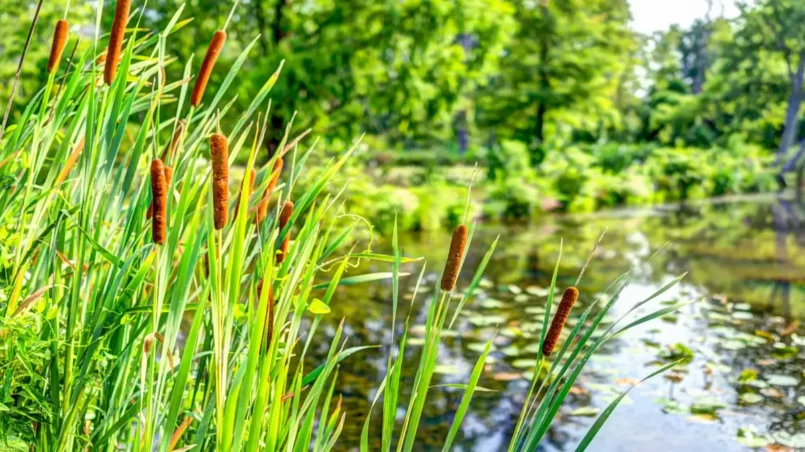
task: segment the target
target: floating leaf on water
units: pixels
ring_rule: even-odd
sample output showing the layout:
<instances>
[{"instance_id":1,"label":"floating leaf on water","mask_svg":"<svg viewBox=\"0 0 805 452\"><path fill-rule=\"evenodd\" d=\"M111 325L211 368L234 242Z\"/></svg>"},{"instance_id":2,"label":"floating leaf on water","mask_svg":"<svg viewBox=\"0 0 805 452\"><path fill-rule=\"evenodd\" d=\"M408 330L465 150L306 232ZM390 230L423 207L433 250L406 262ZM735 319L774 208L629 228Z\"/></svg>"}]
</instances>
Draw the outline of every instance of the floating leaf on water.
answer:
<instances>
[{"instance_id":1,"label":"floating leaf on water","mask_svg":"<svg viewBox=\"0 0 805 452\"><path fill-rule=\"evenodd\" d=\"M733 305L733 309L735 310L744 311L750 311L751 309L751 305L747 303L737 303Z\"/></svg>"},{"instance_id":2,"label":"floating leaf on water","mask_svg":"<svg viewBox=\"0 0 805 452\"><path fill-rule=\"evenodd\" d=\"M535 367L536 363L536 357L529 359L517 359L512 362L512 366L515 368L527 369L530 368Z\"/></svg>"},{"instance_id":3,"label":"floating leaf on water","mask_svg":"<svg viewBox=\"0 0 805 452\"><path fill-rule=\"evenodd\" d=\"M760 390L760 393L766 397L778 399L780 399L784 397L783 393L777 389L771 387L767 387Z\"/></svg>"},{"instance_id":4,"label":"floating leaf on water","mask_svg":"<svg viewBox=\"0 0 805 452\"><path fill-rule=\"evenodd\" d=\"M493 375L493 379L500 381L510 381L517 380L521 378L521 374L517 373L507 372L500 372Z\"/></svg>"},{"instance_id":5,"label":"floating leaf on water","mask_svg":"<svg viewBox=\"0 0 805 452\"><path fill-rule=\"evenodd\" d=\"M717 371L723 373L727 373L731 371L732 369L730 366L712 361L709 361L704 365L708 368L712 369L713 371Z\"/></svg>"},{"instance_id":6,"label":"floating leaf on water","mask_svg":"<svg viewBox=\"0 0 805 452\"><path fill-rule=\"evenodd\" d=\"M732 315L733 318L739 320L750 320L754 318L754 316L751 312L741 311L734 311Z\"/></svg>"},{"instance_id":7,"label":"floating leaf on water","mask_svg":"<svg viewBox=\"0 0 805 452\"><path fill-rule=\"evenodd\" d=\"M424 336L426 333L426 326L421 324L417 324L419 325L414 325L409 328L409 333L414 336Z\"/></svg>"},{"instance_id":8,"label":"floating leaf on water","mask_svg":"<svg viewBox=\"0 0 805 452\"><path fill-rule=\"evenodd\" d=\"M771 354L772 357L778 360L784 360L789 359L794 357L798 354L799 348L792 346L788 346L784 344L780 343L775 343L775 350Z\"/></svg>"},{"instance_id":9,"label":"floating leaf on water","mask_svg":"<svg viewBox=\"0 0 805 452\"><path fill-rule=\"evenodd\" d=\"M703 396L695 399L695 400L690 409L693 414L715 414L718 410L726 408L726 402L711 396Z\"/></svg>"},{"instance_id":10,"label":"floating leaf on water","mask_svg":"<svg viewBox=\"0 0 805 452\"><path fill-rule=\"evenodd\" d=\"M736 340L724 340L719 342L719 344L722 348L735 351L744 349L748 346L744 342Z\"/></svg>"},{"instance_id":11,"label":"floating leaf on water","mask_svg":"<svg viewBox=\"0 0 805 452\"><path fill-rule=\"evenodd\" d=\"M546 309L542 306L530 306L525 308L525 312L530 315L544 315Z\"/></svg>"},{"instance_id":12,"label":"floating leaf on water","mask_svg":"<svg viewBox=\"0 0 805 452\"><path fill-rule=\"evenodd\" d=\"M530 286L525 289L527 293L536 297L546 297L549 293L549 289L536 286Z\"/></svg>"},{"instance_id":13,"label":"floating leaf on water","mask_svg":"<svg viewBox=\"0 0 805 452\"><path fill-rule=\"evenodd\" d=\"M541 348L539 343L535 342L530 344L523 348L522 347L522 352L524 353L535 354L539 352L540 348Z\"/></svg>"},{"instance_id":14,"label":"floating leaf on water","mask_svg":"<svg viewBox=\"0 0 805 452\"><path fill-rule=\"evenodd\" d=\"M801 396L797 398L797 402L801 405L805 406L805 396Z\"/></svg>"},{"instance_id":15,"label":"floating leaf on water","mask_svg":"<svg viewBox=\"0 0 805 452\"><path fill-rule=\"evenodd\" d=\"M737 441L746 446L752 448L759 448L768 446L771 442L770 438L766 435L759 435L753 425L738 428L737 437Z\"/></svg>"},{"instance_id":16,"label":"floating leaf on water","mask_svg":"<svg viewBox=\"0 0 805 452\"><path fill-rule=\"evenodd\" d=\"M577 408L568 414L571 416L596 416L600 411L600 409L593 407L581 407Z\"/></svg>"},{"instance_id":17,"label":"floating leaf on water","mask_svg":"<svg viewBox=\"0 0 805 452\"><path fill-rule=\"evenodd\" d=\"M484 277L479 281L479 286L486 289L489 289L494 287L494 283L492 281L485 277Z\"/></svg>"},{"instance_id":18,"label":"floating leaf on water","mask_svg":"<svg viewBox=\"0 0 805 452\"><path fill-rule=\"evenodd\" d=\"M706 424L718 422L719 418L713 414L705 413L696 413L686 419L687 421L697 423L704 423Z\"/></svg>"},{"instance_id":19,"label":"floating leaf on water","mask_svg":"<svg viewBox=\"0 0 805 452\"><path fill-rule=\"evenodd\" d=\"M524 379L530 381L532 381L534 377L534 372L533 370L529 370L527 371L522 373L521 376Z\"/></svg>"},{"instance_id":20,"label":"floating leaf on water","mask_svg":"<svg viewBox=\"0 0 805 452\"><path fill-rule=\"evenodd\" d=\"M441 337L444 338L450 338L457 337L459 333L455 330L443 330L441 333Z\"/></svg>"},{"instance_id":21,"label":"floating leaf on water","mask_svg":"<svg viewBox=\"0 0 805 452\"><path fill-rule=\"evenodd\" d=\"M670 346L659 355L664 359L670 361L674 361L682 359L686 362L692 360L695 355L694 351L689 348L685 345L680 343L677 343L672 346Z\"/></svg>"},{"instance_id":22,"label":"floating leaf on water","mask_svg":"<svg viewBox=\"0 0 805 452\"><path fill-rule=\"evenodd\" d=\"M513 294L518 295L522 293L523 292L521 288L513 284L509 284L507 288Z\"/></svg>"},{"instance_id":23,"label":"floating leaf on water","mask_svg":"<svg viewBox=\"0 0 805 452\"><path fill-rule=\"evenodd\" d=\"M783 431L779 431L772 434L774 441L782 445L793 448L799 450L805 447L805 433L801 433L791 434L787 432Z\"/></svg>"},{"instance_id":24,"label":"floating leaf on water","mask_svg":"<svg viewBox=\"0 0 805 452\"><path fill-rule=\"evenodd\" d=\"M486 345L486 343L482 342L474 342L466 345L467 349L474 352L483 353L485 349ZM494 349L494 347L491 348Z\"/></svg>"},{"instance_id":25,"label":"floating leaf on water","mask_svg":"<svg viewBox=\"0 0 805 452\"><path fill-rule=\"evenodd\" d=\"M755 330L754 333L757 336L765 339L769 342L774 342L777 340L776 336L772 333L767 331L761 330Z\"/></svg>"},{"instance_id":26,"label":"floating leaf on water","mask_svg":"<svg viewBox=\"0 0 805 452\"><path fill-rule=\"evenodd\" d=\"M663 406L663 411L667 414L687 414L691 411L685 406L675 400L664 398L655 399L655 402Z\"/></svg>"},{"instance_id":27,"label":"floating leaf on water","mask_svg":"<svg viewBox=\"0 0 805 452\"><path fill-rule=\"evenodd\" d=\"M524 322L520 325L520 329L524 331L533 332L541 331L542 327L542 323L532 322Z\"/></svg>"},{"instance_id":28,"label":"floating leaf on water","mask_svg":"<svg viewBox=\"0 0 805 452\"><path fill-rule=\"evenodd\" d=\"M763 401L763 396L759 394L753 393L742 393L739 398L742 402L748 404L755 404L760 402Z\"/></svg>"},{"instance_id":29,"label":"floating leaf on water","mask_svg":"<svg viewBox=\"0 0 805 452\"><path fill-rule=\"evenodd\" d=\"M629 378L619 378L615 380L615 384L622 386L626 386L628 387L635 386L638 382L639 381Z\"/></svg>"},{"instance_id":30,"label":"floating leaf on water","mask_svg":"<svg viewBox=\"0 0 805 452\"><path fill-rule=\"evenodd\" d=\"M528 295L524 294L519 294L514 297L514 301L518 303L523 303L528 301L529 299Z\"/></svg>"},{"instance_id":31,"label":"floating leaf on water","mask_svg":"<svg viewBox=\"0 0 805 452\"><path fill-rule=\"evenodd\" d=\"M485 309L495 309L502 308L506 306L503 302L493 298L487 298L480 302L480 306Z\"/></svg>"},{"instance_id":32,"label":"floating leaf on water","mask_svg":"<svg viewBox=\"0 0 805 452\"><path fill-rule=\"evenodd\" d=\"M487 326L499 325L503 324L507 321L503 316L497 315L489 315L475 314L468 318L469 322L476 326L482 327Z\"/></svg>"},{"instance_id":33,"label":"floating leaf on water","mask_svg":"<svg viewBox=\"0 0 805 452\"><path fill-rule=\"evenodd\" d=\"M759 374L758 370L751 368L745 368L741 373L738 379L738 383L747 383L751 381L756 380Z\"/></svg>"},{"instance_id":34,"label":"floating leaf on water","mask_svg":"<svg viewBox=\"0 0 805 452\"><path fill-rule=\"evenodd\" d=\"M745 383L749 386L759 388L765 388L769 386L768 383L762 380L754 380L747 383Z\"/></svg>"},{"instance_id":35,"label":"floating leaf on water","mask_svg":"<svg viewBox=\"0 0 805 452\"><path fill-rule=\"evenodd\" d=\"M424 345L425 342L425 338L412 337L407 339L407 345L414 346L420 346Z\"/></svg>"},{"instance_id":36,"label":"floating leaf on water","mask_svg":"<svg viewBox=\"0 0 805 452\"><path fill-rule=\"evenodd\" d=\"M442 365L436 365L434 369L434 372L438 374L447 375L457 374L460 371L453 365L449 364L446 364Z\"/></svg>"},{"instance_id":37,"label":"floating leaf on water","mask_svg":"<svg viewBox=\"0 0 805 452\"><path fill-rule=\"evenodd\" d=\"M512 357L520 355L521 351L516 345L511 345L507 347L501 350L501 351L504 355Z\"/></svg>"},{"instance_id":38,"label":"floating leaf on water","mask_svg":"<svg viewBox=\"0 0 805 452\"><path fill-rule=\"evenodd\" d=\"M770 385L777 386L796 386L800 381L795 377L785 375L777 374L769 374L765 375L765 379Z\"/></svg>"}]
</instances>

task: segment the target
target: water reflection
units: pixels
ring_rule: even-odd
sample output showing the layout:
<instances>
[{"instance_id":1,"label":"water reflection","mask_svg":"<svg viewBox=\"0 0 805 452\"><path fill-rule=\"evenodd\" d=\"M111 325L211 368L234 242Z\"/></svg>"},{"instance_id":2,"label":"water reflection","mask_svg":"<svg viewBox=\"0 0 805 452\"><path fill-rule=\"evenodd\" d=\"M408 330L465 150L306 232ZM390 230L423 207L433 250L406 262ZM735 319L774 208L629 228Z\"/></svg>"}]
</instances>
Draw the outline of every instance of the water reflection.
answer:
<instances>
[{"instance_id":1,"label":"water reflection","mask_svg":"<svg viewBox=\"0 0 805 452\"><path fill-rule=\"evenodd\" d=\"M573 448L595 418L587 417L652 369L654 363L691 352L692 362L667 378L656 379L632 392L601 433L592 450L632 450L664 444L668 450L743 450L735 435L749 427L777 442L805 440L796 433L805 431L798 421L798 397L803 396L803 331L796 322L805 316L805 214L797 203L770 197L677 208L615 212L590 216L550 217L528 227L508 228L486 225L479 226L460 281L467 282L494 237L501 235L500 245L487 272L484 294L467 305L453 337L446 337L439 353L442 374L434 384L464 382L480 352L478 347L502 326L480 385L494 391L476 394L457 445L463 450L498 450L507 444L528 386L527 380L536 351L545 291L563 239L564 243L558 286L562 288L574 283L579 270L603 229L609 230L580 286L582 306L590 302L624 271L632 270L636 281L624 294L615 315L682 272L690 272L683 285L663 298L667 301L698 296L704 300L671 317L658 321L606 345L604 353L590 364L572 392L544 450ZM337 321L345 317L350 344L383 344L383 349L346 360L340 368L340 385L349 420L344 429L342 446L356 448L369 403L385 371L391 320L390 283L339 289L326 331L331 334ZM459 389L435 388L431 392L418 434L421 450L439 449L461 397ZM449 242L447 234L401 236L404 255L426 257L430 271L425 286L432 291ZM412 326L425 323L427 298L420 296L411 310ZM404 282L396 335L410 306L410 289L415 280ZM406 353L411 370L420 350L412 346ZM387 264L372 264L360 270L389 271ZM756 372L757 377L738 383L746 368ZM373 432L379 432L381 415L378 410L373 417ZM649 263L649 256L669 241L669 245ZM418 275L421 262L404 269ZM413 374L407 373L403 387L412 386ZM416 345L417 326L410 331ZM405 404L410 394L403 393L400 400Z\"/></svg>"}]
</instances>

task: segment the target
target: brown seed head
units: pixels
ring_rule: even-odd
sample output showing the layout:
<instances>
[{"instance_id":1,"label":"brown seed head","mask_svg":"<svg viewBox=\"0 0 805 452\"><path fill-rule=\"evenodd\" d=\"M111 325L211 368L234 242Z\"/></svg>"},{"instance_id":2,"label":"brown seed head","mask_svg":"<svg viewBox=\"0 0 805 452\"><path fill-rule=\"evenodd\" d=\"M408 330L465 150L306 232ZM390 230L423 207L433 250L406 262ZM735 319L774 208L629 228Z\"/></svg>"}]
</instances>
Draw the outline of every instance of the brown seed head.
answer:
<instances>
[{"instance_id":1,"label":"brown seed head","mask_svg":"<svg viewBox=\"0 0 805 452\"><path fill-rule=\"evenodd\" d=\"M172 180L173 172L172 167L167 167L167 165L164 169L166 182L166 186L168 191ZM153 211L154 203L153 205L153 198L150 204L146 213L146 218L151 219L153 215Z\"/></svg>"},{"instance_id":2,"label":"brown seed head","mask_svg":"<svg viewBox=\"0 0 805 452\"><path fill-rule=\"evenodd\" d=\"M201 103L206 86L216 61L221 51L226 39L226 32L222 30L218 30L214 34L211 41L195 82L191 96L191 105L196 107Z\"/></svg>"},{"instance_id":3,"label":"brown seed head","mask_svg":"<svg viewBox=\"0 0 805 452\"><path fill-rule=\"evenodd\" d=\"M57 22L54 32L50 56L48 62L47 70L49 74L57 70L66 43L69 25L67 21L62 19Z\"/></svg>"},{"instance_id":4,"label":"brown seed head","mask_svg":"<svg viewBox=\"0 0 805 452\"><path fill-rule=\"evenodd\" d=\"M111 28L109 42L105 64L104 80L107 85L111 85L115 78L118 67L125 29L127 25L131 0L117 0L116 5L113 23Z\"/></svg>"},{"instance_id":5,"label":"brown seed head","mask_svg":"<svg viewBox=\"0 0 805 452\"><path fill-rule=\"evenodd\" d=\"M220 230L225 226L228 220L228 145L227 138L223 135L215 132L210 139L211 158L212 162L213 190L213 201L215 229Z\"/></svg>"},{"instance_id":6,"label":"brown seed head","mask_svg":"<svg viewBox=\"0 0 805 452\"><path fill-rule=\"evenodd\" d=\"M574 287L570 287L565 290L560 304L551 324L543 345L542 350L545 357L549 357L554 349L564 326L574 305L577 300L579 293L578 289Z\"/></svg>"},{"instance_id":7,"label":"brown seed head","mask_svg":"<svg viewBox=\"0 0 805 452\"><path fill-rule=\"evenodd\" d=\"M293 213L294 205L292 201L286 201L282 208L279 218L279 227L280 231L285 229ZM290 230L286 234L280 247L280 252L277 257L277 263L280 264L286 259L289 247L290 235Z\"/></svg>"},{"instance_id":8,"label":"brown seed head","mask_svg":"<svg viewBox=\"0 0 805 452\"><path fill-rule=\"evenodd\" d=\"M462 224L454 230L446 263L441 282L441 288L445 291L452 291L455 287L468 235L468 228Z\"/></svg>"},{"instance_id":9,"label":"brown seed head","mask_svg":"<svg viewBox=\"0 0 805 452\"><path fill-rule=\"evenodd\" d=\"M269 177L270 177L269 184L264 192L260 202L258 205L256 219L257 224L261 224L266 216L269 202L272 194L278 182L284 164L282 159L278 158L274 164L272 172Z\"/></svg>"},{"instance_id":10,"label":"brown seed head","mask_svg":"<svg viewBox=\"0 0 805 452\"><path fill-rule=\"evenodd\" d=\"M160 245L164 245L167 234L167 196L168 188L165 168L161 160L155 158L151 165L151 185L153 209L152 236L154 243Z\"/></svg>"}]
</instances>

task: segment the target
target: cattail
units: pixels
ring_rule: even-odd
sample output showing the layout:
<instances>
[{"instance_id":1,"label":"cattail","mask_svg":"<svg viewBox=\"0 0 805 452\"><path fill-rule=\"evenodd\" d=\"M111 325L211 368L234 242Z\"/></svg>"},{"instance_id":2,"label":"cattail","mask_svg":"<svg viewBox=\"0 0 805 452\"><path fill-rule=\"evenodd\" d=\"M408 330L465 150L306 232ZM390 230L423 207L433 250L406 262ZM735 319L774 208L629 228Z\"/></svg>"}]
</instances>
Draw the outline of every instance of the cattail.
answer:
<instances>
[{"instance_id":1,"label":"cattail","mask_svg":"<svg viewBox=\"0 0 805 452\"><path fill-rule=\"evenodd\" d=\"M178 146L182 139L184 133L185 125L185 120L179 120L178 122L171 141L166 147L161 157L164 162L169 162L170 158L175 152Z\"/></svg>"},{"instance_id":2,"label":"cattail","mask_svg":"<svg viewBox=\"0 0 805 452\"><path fill-rule=\"evenodd\" d=\"M210 144L212 164L213 186L213 200L215 229L220 230L227 224L228 217L228 143L225 136L215 132L210 139Z\"/></svg>"},{"instance_id":3,"label":"cattail","mask_svg":"<svg viewBox=\"0 0 805 452\"><path fill-rule=\"evenodd\" d=\"M113 22L110 34L109 42L105 64L104 80L107 85L111 85L115 78L118 67L122 45L129 14L131 0L117 0Z\"/></svg>"},{"instance_id":4,"label":"cattail","mask_svg":"<svg viewBox=\"0 0 805 452\"><path fill-rule=\"evenodd\" d=\"M54 185L57 186L64 182L77 161L80 155L83 150L85 141L83 136L77 143L71 154L68 157L65 165L57 176Z\"/></svg>"},{"instance_id":5,"label":"cattail","mask_svg":"<svg viewBox=\"0 0 805 452\"><path fill-rule=\"evenodd\" d=\"M262 197L257 209L257 214L255 220L257 224L261 224L266 216L269 202L272 194L278 182L284 164L282 159L280 157L275 161L268 185Z\"/></svg>"},{"instance_id":6,"label":"cattail","mask_svg":"<svg viewBox=\"0 0 805 452\"><path fill-rule=\"evenodd\" d=\"M159 245L164 245L167 234L167 184L165 167L160 159L154 159L151 165L151 185L153 208L152 234L153 242Z\"/></svg>"},{"instance_id":7,"label":"cattail","mask_svg":"<svg viewBox=\"0 0 805 452\"><path fill-rule=\"evenodd\" d=\"M570 287L565 290L560 304L554 317L544 342L542 349L544 356L549 357L554 349L571 310L577 300L579 293L577 288Z\"/></svg>"},{"instance_id":8,"label":"cattail","mask_svg":"<svg viewBox=\"0 0 805 452\"><path fill-rule=\"evenodd\" d=\"M292 201L286 201L282 208L279 218L279 227L280 231L285 229L293 213L294 205ZM277 257L277 263L280 264L285 260L289 248L290 234L290 230L286 233L280 248L280 253Z\"/></svg>"},{"instance_id":9,"label":"cattail","mask_svg":"<svg viewBox=\"0 0 805 452\"><path fill-rule=\"evenodd\" d=\"M216 61L221 51L226 39L226 32L222 30L218 30L214 34L209 46L195 82L191 97L191 105L196 107L201 103L207 83Z\"/></svg>"},{"instance_id":10,"label":"cattail","mask_svg":"<svg viewBox=\"0 0 805 452\"><path fill-rule=\"evenodd\" d=\"M235 207L234 217L237 218L239 213L240 203L243 196L247 197L246 198L246 204L248 209L248 203L252 193L255 181L256 176L256 172L253 168L250 173L249 182L247 186L242 190Z\"/></svg>"},{"instance_id":11,"label":"cattail","mask_svg":"<svg viewBox=\"0 0 805 452\"><path fill-rule=\"evenodd\" d=\"M167 165L164 169L165 174L166 186L169 189L172 180L173 172L172 167L167 167ZM153 198L150 204L146 213L146 218L151 219L153 215Z\"/></svg>"},{"instance_id":12,"label":"cattail","mask_svg":"<svg viewBox=\"0 0 805 452\"><path fill-rule=\"evenodd\" d=\"M57 22L54 32L51 51L48 63L47 70L49 74L57 70L66 43L69 25L67 21L62 19Z\"/></svg>"},{"instance_id":13,"label":"cattail","mask_svg":"<svg viewBox=\"0 0 805 452\"><path fill-rule=\"evenodd\" d=\"M452 291L455 287L468 235L468 228L462 224L454 230L450 246L449 253L442 277L441 284L441 289L445 291Z\"/></svg>"}]
</instances>

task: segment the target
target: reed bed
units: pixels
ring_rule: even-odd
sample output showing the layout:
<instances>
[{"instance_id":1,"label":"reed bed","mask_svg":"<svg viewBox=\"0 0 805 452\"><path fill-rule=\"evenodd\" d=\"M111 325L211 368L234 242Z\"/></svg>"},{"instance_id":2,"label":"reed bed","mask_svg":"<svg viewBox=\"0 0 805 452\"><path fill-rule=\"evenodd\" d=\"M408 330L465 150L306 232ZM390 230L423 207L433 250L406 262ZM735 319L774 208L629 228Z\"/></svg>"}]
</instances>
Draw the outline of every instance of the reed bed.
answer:
<instances>
[{"instance_id":1,"label":"reed bed","mask_svg":"<svg viewBox=\"0 0 805 452\"><path fill-rule=\"evenodd\" d=\"M446 331L457 327L460 312L473 295L498 243L494 242L468 280L462 280L462 269L476 227L466 220L454 231L440 285L427 302L425 343L407 358L409 317L399 326L397 317L402 264L421 265L418 282L422 282L426 266L401 254L395 227L389 256L362 249L349 235L362 221L344 224L339 197L322 194L355 151L358 140L323 167L304 191L293 181L307 176L301 165L319 150L286 131L277 156L260 166L256 157L269 122L252 116L269 107L268 97L280 71L271 74L244 114L231 112L221 103L257 41L253 41L233 60L209 103L200 103L225 35L216 33L190 95L188 82L171 83L159 75L167 57L160 51L183 15L181 6L163 31L140 35L133 28L124 48L123 44L132 3L117 1L102 81L85 67L98 60L94 44L79 52L60 75L54 71L14 126L0 132L0 167L11 188L0 192L0 250L6 262L0 269L0 363L1 437L24 443L23 449L63 451L294 450L335 450L347 417L339 397L338 365L378 345L387 346L386 370L362 429L361 450L369 450L371 437L385 450L419 450L420 424L429 393L444 389L433 385L439 347ZM613 294L593 317L590 304L565 339L559 334L579 292L568 288L548 334L559 264L557 260L546 305L537 368L508 450L534 451L548 431L565 398L589 359L604 343L634 327L683 307L682 302L640 315L635 311L662 294L682 277L634 305L622 319L593 335L629 280L628 273L613 283ZM344 321L328 335L327 356L310 367L308 350L321 347L318 328L330 305L344 300L342 286L391 279L393 315L390 344L345 344ZM460 405L448 407L454 418L442 446L449 451L460 432L491 349L491 336L464 386ZM239 197L230 204L229 164L242 154L248 157ZM349 275L362 259L390 266L390 272ZM617 404L619 398L598 419L578 447L583 451ZM377 403L382 414L382 431L372 431L370 419ZM288 183L279 188L284 156L288 161ZM219 132L220 117L233 120L226 136ZM167 110L166 96L189 103ZM257 206L249 206L252 191L261 193ZM202 167L194 163L206 157L211 163ZM276 193L276 210L266 207Z\"/></svg>"}]
</instances>

